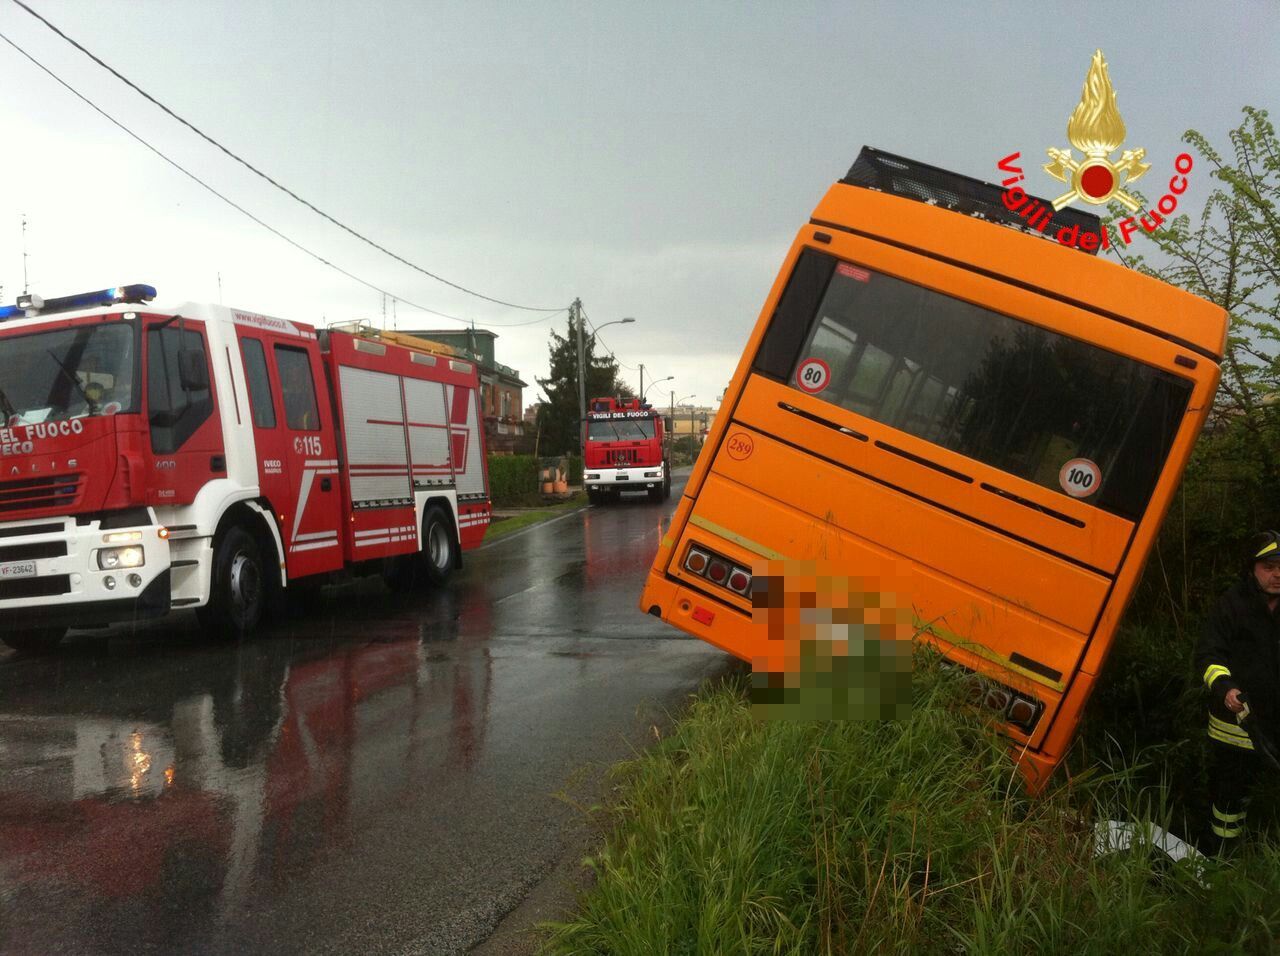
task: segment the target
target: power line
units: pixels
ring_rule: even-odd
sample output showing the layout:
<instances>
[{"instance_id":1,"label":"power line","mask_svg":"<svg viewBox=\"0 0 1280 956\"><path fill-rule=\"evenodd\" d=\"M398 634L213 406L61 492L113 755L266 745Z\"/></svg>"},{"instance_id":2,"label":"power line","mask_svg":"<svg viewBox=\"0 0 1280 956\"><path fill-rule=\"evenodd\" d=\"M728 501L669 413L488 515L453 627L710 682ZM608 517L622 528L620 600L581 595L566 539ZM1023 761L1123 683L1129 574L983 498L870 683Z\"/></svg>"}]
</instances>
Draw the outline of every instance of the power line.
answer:
<instances>
[{"instance_id":1,"label":"power line","mask_svg":"<svg viewBox=\"0 0 1280 956\"><path fill-rule=\"evenodd\" d=\"M390 297L426 313L468 325L475 324L490 328L515 328L549 321L568 309L563 307L555 313L524 322L504 324L480 323L423 306L402 296L396 295L332 262L283 233L225 195L158 149L103 109L35 58L1 31L0 37L23 56L91 108L143 146L215 196L262 227L313 259L371 290Z\"/></svg>"},{"instance_id":2,"label":"power line","mask_svg":"<svg viewBox=\"0 0 1280 956\"><path fill-rule=\"evenodd\" d=\"M566 307L548 308L534 307L513 303L486 295L451 281L395 253L330 215L262 171L179 115L65 33L21 0L11 1L41 22L53 32L165 113L256 175L345 232L410 268L459 291L492 303L524 311L555 313L563 312Z\"/></svg>"}]
</instances>

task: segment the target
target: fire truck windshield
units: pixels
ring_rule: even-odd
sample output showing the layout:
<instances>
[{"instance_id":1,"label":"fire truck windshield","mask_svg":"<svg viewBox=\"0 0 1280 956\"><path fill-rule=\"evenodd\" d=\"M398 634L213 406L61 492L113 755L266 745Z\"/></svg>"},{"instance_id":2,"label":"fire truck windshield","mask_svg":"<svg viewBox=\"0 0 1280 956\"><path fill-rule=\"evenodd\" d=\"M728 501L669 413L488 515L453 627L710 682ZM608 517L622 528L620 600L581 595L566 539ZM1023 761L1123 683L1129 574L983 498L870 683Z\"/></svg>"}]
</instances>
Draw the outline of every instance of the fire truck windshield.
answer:
<instances>
[{"instance_id":1,"label":"fire truck windshield","mask_svg":"<svg viewBox=\"0 0 1280 956\"><path fill-rule=\"evenodd\" d=\"M595 441L636 441L649 440L654 437L654 423L652 418L636 418L632 419L596 420L589 421L588 439Z\"/></svg>"},{"instance_id":2,"label":"fire truck windshield","mask_svg":"<svg viewBox=\"0 0 1280 956\"><path fill-rule=\"evenodd\" d=\"M114 322L105 324L42 331L5 337L0 352L0 389L5 394L4 413L7 424L34 424L46 421L136 410L135 384L138 348L133 323Z\"/></svg>"}]
</instances>

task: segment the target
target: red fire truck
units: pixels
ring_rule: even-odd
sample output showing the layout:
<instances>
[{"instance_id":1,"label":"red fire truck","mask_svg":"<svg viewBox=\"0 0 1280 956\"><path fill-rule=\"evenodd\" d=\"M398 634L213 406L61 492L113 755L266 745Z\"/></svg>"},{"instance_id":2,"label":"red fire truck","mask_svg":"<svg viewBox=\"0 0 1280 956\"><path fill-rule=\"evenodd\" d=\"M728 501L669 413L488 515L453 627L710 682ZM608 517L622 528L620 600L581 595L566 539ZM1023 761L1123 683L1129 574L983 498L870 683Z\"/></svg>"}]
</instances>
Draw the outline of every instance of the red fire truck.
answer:
<instances>
[{"instance_id":1,"label":"red fire truck","mask_svg":"<svg viewBox=\"0 0 1280 956\"><path fill-rule=\"evenodd\" d=\"M0 638L13 648L42 651L56 646L69 626L96 626L194 607L211 632L240 636L254 628L269 600L287 587L321 583L335 574L383 572L392 588L443 582L484 535L490 515L476 366L427 342L368 330L323 329L222 306L188 303L165 309L147 305L157 294L151 286L134 285L45 301L30 295L0 313Z\"/></svg>"},{"instance_id":2,"label":"red fire truck","mask_svg":"<svg viewBox=\"0 0 1280 956\"><path fill-rule=\"evenodd\" d=\"M593 399L588 410L584 465L584 483L590 502L595 503L616 499L622 491L647 491L651 501L662 501L670 496L669 422L649 405L636 398L627 399L606 397Z\"/></svg>"}]
</instances>

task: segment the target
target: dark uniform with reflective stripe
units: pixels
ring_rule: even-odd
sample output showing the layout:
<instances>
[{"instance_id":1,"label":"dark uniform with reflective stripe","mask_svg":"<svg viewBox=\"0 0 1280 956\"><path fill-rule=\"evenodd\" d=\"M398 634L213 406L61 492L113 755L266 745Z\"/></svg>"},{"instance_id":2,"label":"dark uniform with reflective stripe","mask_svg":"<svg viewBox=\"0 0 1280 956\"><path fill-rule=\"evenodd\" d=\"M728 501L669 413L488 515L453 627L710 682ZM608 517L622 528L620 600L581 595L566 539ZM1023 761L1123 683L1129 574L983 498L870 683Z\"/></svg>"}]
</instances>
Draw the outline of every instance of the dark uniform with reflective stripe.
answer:
<instances>
[{"instance_id":1,"label":"dark uniform with reflective stripe","mask_svg":"<svg viewBox=\"0 0 1280 956\"><path fill-rule=\"evenodd\" d=\"M1206 622L1196 648L1195 667L1209 692L1208 734L1211 739L1210 787L1212 802L1211 831L1226 844L1243 834L1248 792L1262 765L1249 734L1227 707L1224 698L1235 687L1248 697L1249 725L1275 741L1280 727L1280 605L1276 611L1268 610L1267 597L1251 572L1218 601Z\"/></svg>"}]
</instances>

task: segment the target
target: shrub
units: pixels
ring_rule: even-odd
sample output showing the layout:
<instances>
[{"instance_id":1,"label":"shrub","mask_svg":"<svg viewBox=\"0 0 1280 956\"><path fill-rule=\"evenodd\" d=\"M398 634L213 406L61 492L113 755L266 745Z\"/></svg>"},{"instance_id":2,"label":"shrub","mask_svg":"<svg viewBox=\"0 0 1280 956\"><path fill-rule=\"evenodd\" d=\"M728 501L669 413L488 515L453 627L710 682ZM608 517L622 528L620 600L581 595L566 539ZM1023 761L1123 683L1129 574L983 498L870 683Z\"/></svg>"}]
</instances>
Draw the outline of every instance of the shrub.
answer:
<instances>
[{"instance_id":1,"label":"shrub","mask_svg":"<svg viewBox=\"0 0 1280 956\"><path fill-rule=\"evenodd\" d=\"M531 495L536 495L539 491L539 476L538 459L532 456L518 455L490 455L488 459L490 494L493 505L498 507L515 505L524 502Z\"/></svg>"}]
</instances>

